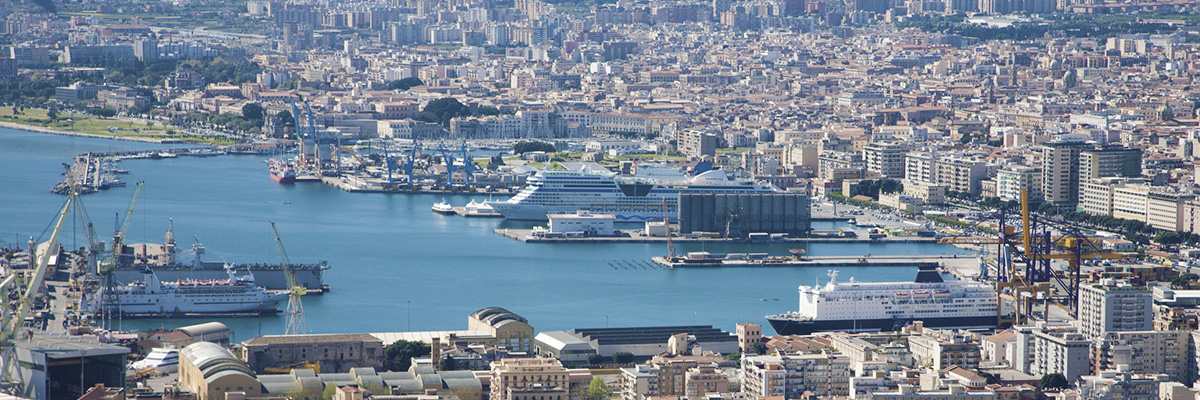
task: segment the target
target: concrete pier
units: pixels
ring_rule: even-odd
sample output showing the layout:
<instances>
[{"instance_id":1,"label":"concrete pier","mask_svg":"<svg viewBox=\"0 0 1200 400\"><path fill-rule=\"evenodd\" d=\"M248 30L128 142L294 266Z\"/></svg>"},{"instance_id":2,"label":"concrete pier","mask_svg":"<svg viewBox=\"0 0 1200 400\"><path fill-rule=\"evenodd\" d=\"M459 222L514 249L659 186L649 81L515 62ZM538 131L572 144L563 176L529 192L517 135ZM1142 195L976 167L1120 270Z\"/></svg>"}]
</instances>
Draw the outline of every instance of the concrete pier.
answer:
<instances>
[{"instance_id":1,"label":"concrete pier","mask_svg":"<svg viewBox=\"0 0 1200 400\"><path fill-rule=\"evenodd\" d=\"M847 243L909 242L936 243L937 239L932 237L906 236L889 236L871 240L867 230L855 230L859 237L791 237L776 239L749 239L737 237L694 237L674 236L670 239L674 242L712 242L735 243L795 243L818 242ZM633 230L617 230L616 236L564 237L552 237L535 236L532 229L495 229L494 233L527 243L666 243L667 237L653 237L640 235Z\"/></svg>"}]
</instances>

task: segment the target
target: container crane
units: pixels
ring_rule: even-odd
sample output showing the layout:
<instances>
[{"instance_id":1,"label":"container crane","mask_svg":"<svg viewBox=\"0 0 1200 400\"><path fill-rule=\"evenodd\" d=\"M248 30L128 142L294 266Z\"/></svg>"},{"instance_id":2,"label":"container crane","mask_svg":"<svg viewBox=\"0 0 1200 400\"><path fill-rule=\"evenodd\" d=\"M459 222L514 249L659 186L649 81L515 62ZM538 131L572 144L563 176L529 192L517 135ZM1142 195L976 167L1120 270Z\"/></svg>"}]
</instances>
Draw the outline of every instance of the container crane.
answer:
<instances>
[{"instance_id":1,"label":"container crane","mask_svg":"<svg viewBox=\"0 0 1200 400\"><path fill-rule=\"evenodd\" d=\"M45 251L38 259L37 267L29 278L24 292L19 295L19 304L15 311L5 305L0 312L0 367L3 371L0 386L6 393L22 397L29 397L28 388L25 387L14 342L18 338L18 334L31 335L32 331L28 331L23 327L24 317L31 309L35 298L40 291L48 268L49 260L59 247L59 237L77 193L73 190L58 214L58 218ZM7 300L18 285L16 274L12 274L0 282L0 298ZM36 257L36 251L30 257Z\"/></svg>"},{"instance_id":2,"label":"container crane","mask_svg":"<svg viewBox=\"0 0 1200 400\"><path fill-rule=\"evenodd\" d=\"M270 221L275 240L281 259L282 265L290 290L287 311L287 321L285 331L285 335L295 335L305 333L304 320L304 313L302 305L301 297L307 293L307 289L299 283L294 271L289 266L287 256L280 238L277 231L274 221Z\"/></svg>"}]
</instances>

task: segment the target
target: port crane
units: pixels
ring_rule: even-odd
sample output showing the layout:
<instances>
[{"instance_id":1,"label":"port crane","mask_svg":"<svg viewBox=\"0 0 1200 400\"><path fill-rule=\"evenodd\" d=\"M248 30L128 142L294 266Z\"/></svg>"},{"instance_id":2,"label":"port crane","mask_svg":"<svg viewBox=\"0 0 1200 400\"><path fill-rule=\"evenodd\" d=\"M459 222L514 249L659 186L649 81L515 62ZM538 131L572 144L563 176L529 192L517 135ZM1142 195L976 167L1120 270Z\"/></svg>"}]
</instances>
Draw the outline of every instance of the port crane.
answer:
<instances>
[{"instance_id":1,"label":"port crane","mask_svg":"<svg viewBox=\"0 0 1200 400\"><path fill-rule=\"evenodd\" d=\"M60 233L71 209L72 203L76 200L77 192L72 190L57 216L57 220L44 253L38 257L36 248L30 256L38 258L36 268L29 277L24 292L18 293L19 303L15 310L5 305L0 312L0 367L3 371L0 380L0 388L6 393L21 397L29 397L29 388L25 387L14 342L21 336L32 337L32 331L23 328L24 317L31 309L35 299L43 285L50 258L58 252ZM11 274L0 282L0 299L8 300L13 292L19 290L18 274Z\"/></svg>"},{"instance_id":2,"label":"port crane","mask_svg":"<svg viewBox=\"0 0 1200 400\"><path fill-rule=\"evenodd\" d=\"M301 297L307 293L307 289L300 284L294 272L289 265L288 259L279 235L274 221L270 221L276 244L278 250L280 255L282 264L281 268L284 270L289 289L289 300L287 308L287 321L285 331L285 335L295 335L305 333L304 313L301 300Z\"/></svg>"},{"instance_id":3,"label":"port crane","mask_svg":"<svg viewBox=\"0 0 1200 400\"><path fill-rule=\"evenodd\" d=\"M126 234L132 220L132 216L136 207L140 193L144 184L143 180L137 184L126 212L123 223L114 231L113 244L109 259L98 264L97 272L101 278L102 289L100 293L100 308L104 321L109 321L111 312L109 305L117 300L115 287L116 283L112 273L121 262L124 255Z\"/></svg>"},{"instance_id":4,"label":"port crane","mask_svg":"<svg viewBox=\"0 0 1200 400\"><path fill-rule=\"evenodd\" d=\"M422 149L420 143L414 140L412 149L410 151L402 166L403 169L408 178L406 185L410 190L413 187L415 179L413 174L415 167L416 160L421 153Z\"/></svg>"}]
</instances>

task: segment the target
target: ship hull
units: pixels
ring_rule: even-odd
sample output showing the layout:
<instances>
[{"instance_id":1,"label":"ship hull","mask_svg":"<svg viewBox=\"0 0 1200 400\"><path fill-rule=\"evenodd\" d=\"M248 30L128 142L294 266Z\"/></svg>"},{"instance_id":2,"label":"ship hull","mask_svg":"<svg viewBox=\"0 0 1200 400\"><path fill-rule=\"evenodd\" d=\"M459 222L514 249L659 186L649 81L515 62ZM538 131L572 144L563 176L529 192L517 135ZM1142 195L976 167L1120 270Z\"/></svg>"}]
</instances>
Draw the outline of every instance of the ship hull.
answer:
<instances>
[{"instance_id":1,"label":"ship hull","mask_svg":"<svg viewBox=\"0 0 1200 400\"><path fill-rule=\"evenodd\" d=\"M776 332L781 335L806 335L818 332L854 332L895 331L915 321L914 319L881 319L859 320L800 320L781 317L767 317L768 321ZM921 319L925 328L945 328L960 329L997 328L997 316L991 316L928 318Z\"/></svg>"},{"instance_id":2,"label":"ship hull","mask_svg":"<svg viewBox=\"0 0 1200 400\"><path fill-rule=\"evenodd\" d=\"M294 183L296 178L294 174L283 174L275 172L271 172L270 176L273 181L277 183L284 184Z\"/></svg>"},{"instance_id":3,"label":"ship hull","mask_svg":"<svg viewBox=\"0 0 1200 400\"><path fill-rule=\"evenodd\" d=\"M190 314L231 314L274 313L278 312L280 303L287 298L287 294L276 294L265 298L242 301L230 301L218 299L214 296L165 295L159 296L133 295L118 296L120 303L108 307L108 311L129 315L167 315Z\"/></svg>"},{"instance_id":4,"label":"ship hull","mask_svg":"<svg viewBox=\"0 0 1200 400\"><path fill-rule=\"evenodd\" d=\"M567 207L556 207L550 208L539 205L531 205L515 204L504 202L488 203L496 212L502 215L505 219L516 220L544 221L548 220L547 214L573 214L580 210L588 210L596 213L613 214L617 222L635 222L662 221L662 212L658 210L643 212L625 212L606 210L594 210L587 206L581 206L577 208Z\"/></svg>"}]
</instances>

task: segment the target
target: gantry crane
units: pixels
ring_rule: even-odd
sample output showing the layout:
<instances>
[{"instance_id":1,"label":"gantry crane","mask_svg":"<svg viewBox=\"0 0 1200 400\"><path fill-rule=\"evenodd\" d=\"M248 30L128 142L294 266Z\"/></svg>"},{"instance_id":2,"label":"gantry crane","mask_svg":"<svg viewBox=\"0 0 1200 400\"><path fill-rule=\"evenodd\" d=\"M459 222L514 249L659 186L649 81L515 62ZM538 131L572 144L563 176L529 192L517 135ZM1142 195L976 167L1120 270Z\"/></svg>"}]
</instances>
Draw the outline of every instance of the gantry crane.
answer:
<instances>
[{"instance_id":1,"label":"gantry crane","mask_svg":"<svg viewBox=\"0 0 1200 400\"><path fill-rule=\"evenodd\" d=\"M287 310L287 321L285 331L285 335L295 335L305 333L304 320L304 313L301 300L301 297L307 293L307 289L300 284L294 272L289 265L288 259L282 243L277 231L274 221L270 221L276 244L281 258L282 268L285 273L289 289L289 300Z\"/></svg>"},{"instance_id":2,"label":"gantry crane","mask_svg":"<svg viewBox=\"0 0 1200 400\"><path fill-rule=\"evenodd\" d=\"M24 292L19 295L19 304L15 310L5 305L0 312L0 367L3 371L0 386L4 392L21 397L29 397L28 388L25 387L14 342L18 339L19 334L31 336L31 332L23 328L24 317L31 309L35 298L40 291L47 271L50 258L58 252L60 234L77 194L73 189L58 215L58 218L45 251L38 258L37 266L30 276ZM11 274L0 282L0 299L7 301L11 292L19 286L17 274ZM35 248L30 257L37 257Z\"/></svg>"}]
</instances>

